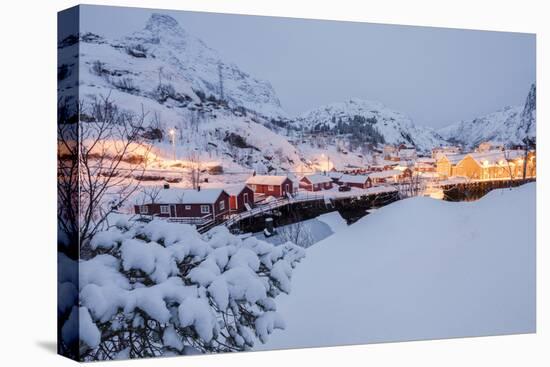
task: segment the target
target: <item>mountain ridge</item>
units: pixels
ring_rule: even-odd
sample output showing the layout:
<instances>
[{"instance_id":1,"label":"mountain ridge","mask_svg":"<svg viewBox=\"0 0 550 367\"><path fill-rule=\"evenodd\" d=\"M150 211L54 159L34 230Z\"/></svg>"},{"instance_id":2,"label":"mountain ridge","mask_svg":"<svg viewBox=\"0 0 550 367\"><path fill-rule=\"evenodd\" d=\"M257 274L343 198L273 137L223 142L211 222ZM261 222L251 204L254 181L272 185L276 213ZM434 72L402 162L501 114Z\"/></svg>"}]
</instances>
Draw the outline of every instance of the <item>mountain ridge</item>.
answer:
<instances>
[{"instance_id":1,"label":"mountain ridge","mask_svg":"<svg viewBox=\"0 0 550 367\"><path fill-rule=\"evenodd\" d=\"M304 113L296 119L299 126L314 130L330 130L338 133L340 121L346 122L354 119L356 115L363 117L366 123L370 124L383 138L383 143L394 144L406 144L415 146L420 150L426 151L430 149L434 146L446 143L433 129L426 127L415 125L410 117L401 112L389 108L380 102L356 98L351 98L342 102L331 103L308 111Z\"/></svg>"},{"instance_id":2,"label":"mountain ridge","mask_svg":"<svg viewBox=\"0 0 550 367\"><path fill-rule=\"evenodd\" d=\"M472 148L484 141L498 141L509 145L512 144L519 145L523 144L526 137L531 139L535 137L536 133L536 85L532 84L524 104L516 106L507 106L499 110L473 119L452 124L438 130L438 133L447 140Z\"/></svg>"}]
</instances>

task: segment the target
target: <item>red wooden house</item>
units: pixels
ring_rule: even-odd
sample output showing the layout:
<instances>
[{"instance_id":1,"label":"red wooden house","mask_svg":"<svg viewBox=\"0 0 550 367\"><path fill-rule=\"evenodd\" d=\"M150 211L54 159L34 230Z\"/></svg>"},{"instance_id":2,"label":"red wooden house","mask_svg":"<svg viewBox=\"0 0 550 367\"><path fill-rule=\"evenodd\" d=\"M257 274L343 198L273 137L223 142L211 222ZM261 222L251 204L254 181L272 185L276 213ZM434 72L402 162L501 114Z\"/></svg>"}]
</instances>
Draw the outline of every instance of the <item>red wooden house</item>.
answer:
<instances>
[{"instance_id":1,"label":"red wooden house","mask_svg":"<svg viewBox=\"0 0 550 367\"><path fill-rule=\"evenodd\" d=\"M266 196L280 197L284 197L293 193L293 182L289 177L285 176L257 175L250 177L245 183L257 194L262 194Z\"/></svg>"},{"instance_id":2,"label":"red wooden house","mask_svg":"<svg viewBox=\"0 0 550 367\"><path fill-rule=\"evenodd\" d=\"M339 180L339 182L343 185L365 189L371 187L372 183L370 177L366 175L352 175L344 174Z\"/></svg>"},{"instance_id":3,"label":"red wooden house","mask_svg":"<svg viewBox=\"0 0 550 367\"><path fill-rule=\"evenodd\" d=\"M314 191L327 190L333 188L333 181L331 177L319 174L314 174L312 175L304 176L300 181L299 187L309 191Z\"/></svg>"},{"instance_id":4,"label":"red wooden house","mask_svg":"<svg viewBox=\"0 0 550 367\"><path fill-rule=\"evenodd\" d=\"M147 215L168 218L185 218L192 222L198 223L202 221L215 220L222 218L229 214L230 207L229 200L229 194L222 189L203 189L196 190L173 188L162 189L157 195L149 195L141 194L136 200L136 204L134 208L136 214Z\"/></svg>"},{"instance_id":5,"label":"red wooden house","mask_svg":"<svg viewBox=\"0 0 550 367\"><path fill-rule=\"evenodd\" d=\"M239 184L225 187L224 189L230 196L229 200L230 210L232 212L240 212L248 210L255 206L254 199L254 192L251 188L244 184Z\"/></svg>"}]
</instances>

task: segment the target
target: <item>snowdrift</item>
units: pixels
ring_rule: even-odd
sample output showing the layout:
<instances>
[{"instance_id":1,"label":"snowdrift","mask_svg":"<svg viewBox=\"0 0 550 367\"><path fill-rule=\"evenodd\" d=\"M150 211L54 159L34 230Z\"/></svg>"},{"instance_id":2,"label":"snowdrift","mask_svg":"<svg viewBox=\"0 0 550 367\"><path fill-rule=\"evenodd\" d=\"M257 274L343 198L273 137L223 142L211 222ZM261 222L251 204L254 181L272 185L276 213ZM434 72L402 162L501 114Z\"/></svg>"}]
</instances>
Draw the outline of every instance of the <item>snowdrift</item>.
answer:
<instances>
[{"instance_id":1,"label":"snowdrift","mask_svg":"<svg viewBox=\"0 0 550 367\"><path fill-rule=\"evenodd\" d=\"M259 349L289 348L430 339L535 332L535 183L516 188L494 191L475 203L450 203L427 198L414 198L394 203L325 239L309 249L306 258L293 274L293 293L279 298L278 309L286 321L287 328L272 335L270 341Z\"/></svg>"}]
</instances>

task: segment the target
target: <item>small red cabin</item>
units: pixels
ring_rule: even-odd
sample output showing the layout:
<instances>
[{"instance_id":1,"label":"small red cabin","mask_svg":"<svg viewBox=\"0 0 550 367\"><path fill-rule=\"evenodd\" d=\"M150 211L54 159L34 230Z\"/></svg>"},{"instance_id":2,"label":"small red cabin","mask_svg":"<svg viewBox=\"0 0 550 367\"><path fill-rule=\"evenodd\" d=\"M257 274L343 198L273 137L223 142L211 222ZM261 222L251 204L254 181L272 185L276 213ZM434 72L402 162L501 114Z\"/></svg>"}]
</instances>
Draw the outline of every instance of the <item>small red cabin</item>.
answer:
<instances>
[{"instance_id":1,"label":"small red cabin","mask_svg":"<svg viewBox=\"0 0 550 367\"><path fill-rule=\"evenodd\" d=\"M372 183L370 177L365 175L349 175L347 174L342 176L339 180L339 182L343 185L345 185L351 187L355 187L359 188L364 189L368 188L372 186Z\"/></svg>"},{"instance_id":2,"label":"small red cabin","mask_svg":"<svg viewBox=\"0 0 550 367\"><path fill-rule=\"evenodd\" d=\"M288 195L293 193L293 182L289 177L285 176L256 175L250 177L245 183L257 194L263 194L266 196L280 197L284 197Z\"/></svg>"},{"instance_id":3,"label":"small red cabin","mask_svg":"<svg viewBox=\"0 0 550 367\"><path fill-rule=\"evenodd\" d=\"M328 176L317 174L312 174L314 175L305 176L300 180L299 187L309 191L314 191L327 190L333 188L333 180Z\"/></svg>"},{"instance_id":4,"label":"small red cabin","mask_svg":"<svg viewBox=\"0 0 550 367\"><path fill-rule=\"evenodd\" d=\"M136 204L134 208L136 214L146 215L169 218L182 218L195 219L196 221L217 220L229 214L230 207L229 200L229 194L222 189L204 189L194 190L174 188L161 189L157 194L148 195L142 194L136 200Z\"/></svg>"},{"instance_id":5,"label":"small red cabin","mask_svg":"<svg viewBox=\"0 0 550 367\"><path fill-rule=\"evenodd\" d=\"M255 206L254 199L254 192L251 188L244 184L225 187L224 189L230 196L229 200L231 212L240 212L248 210Z\"/></svg>"}]
</instances>

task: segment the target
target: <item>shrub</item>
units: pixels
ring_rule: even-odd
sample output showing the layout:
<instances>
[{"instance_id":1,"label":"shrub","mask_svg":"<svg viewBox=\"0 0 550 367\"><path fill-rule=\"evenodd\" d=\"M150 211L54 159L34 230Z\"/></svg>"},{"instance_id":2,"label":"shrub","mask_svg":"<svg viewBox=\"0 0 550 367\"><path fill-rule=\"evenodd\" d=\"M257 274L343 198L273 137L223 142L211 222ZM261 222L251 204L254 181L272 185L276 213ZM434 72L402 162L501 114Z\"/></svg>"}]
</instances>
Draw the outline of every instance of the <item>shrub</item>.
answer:
<instances>
[{"instance_id":1,"label":"shrub","mask_svg":"<svg viewBox=\"0 0 550 367\"><path fill-rule=\"evenodd\" d=\"M111 84L114 86L118 89L129 93L135 93L139 91L139 88L134 84L133 79L132 79L128 77L122 77L124 78L119 78L111 80Z\"/></svg>"},{"instance_id":2,"label":"shrub","mask_svg":"<svg viewBox=\"0 0 550 367\"><path fill-rule=\"evenodd\" d=\"M99 60L95 60L92 64L92 71L95 75L102 76L108 73L104 66L104 63Z\"/></svg>"},{"instance_id":3,"label":"shrub","mask_svg":"<svg viewBox=\"0 0 550 367\"><path fill-rule=\"evenodd\" d=\"M274 329L284 328L284 322L276 311L275 298L282 292L289 294L291 271L305 254L303 249L290 243L276 246L252 237L244 240L229 233L225 227L217 227L201 237L192 226L155 220L147 224L119 221L116 226L95 235L91 241L92 257L79 263L80 273L79 307L63 310L67 323L80 317L80 351L84 361L124 358L136 358L166 355L250 350L258 339L263 344ZM76 342L74 337L64 341L69 345Z\"/></svg>"}]
</instances>

